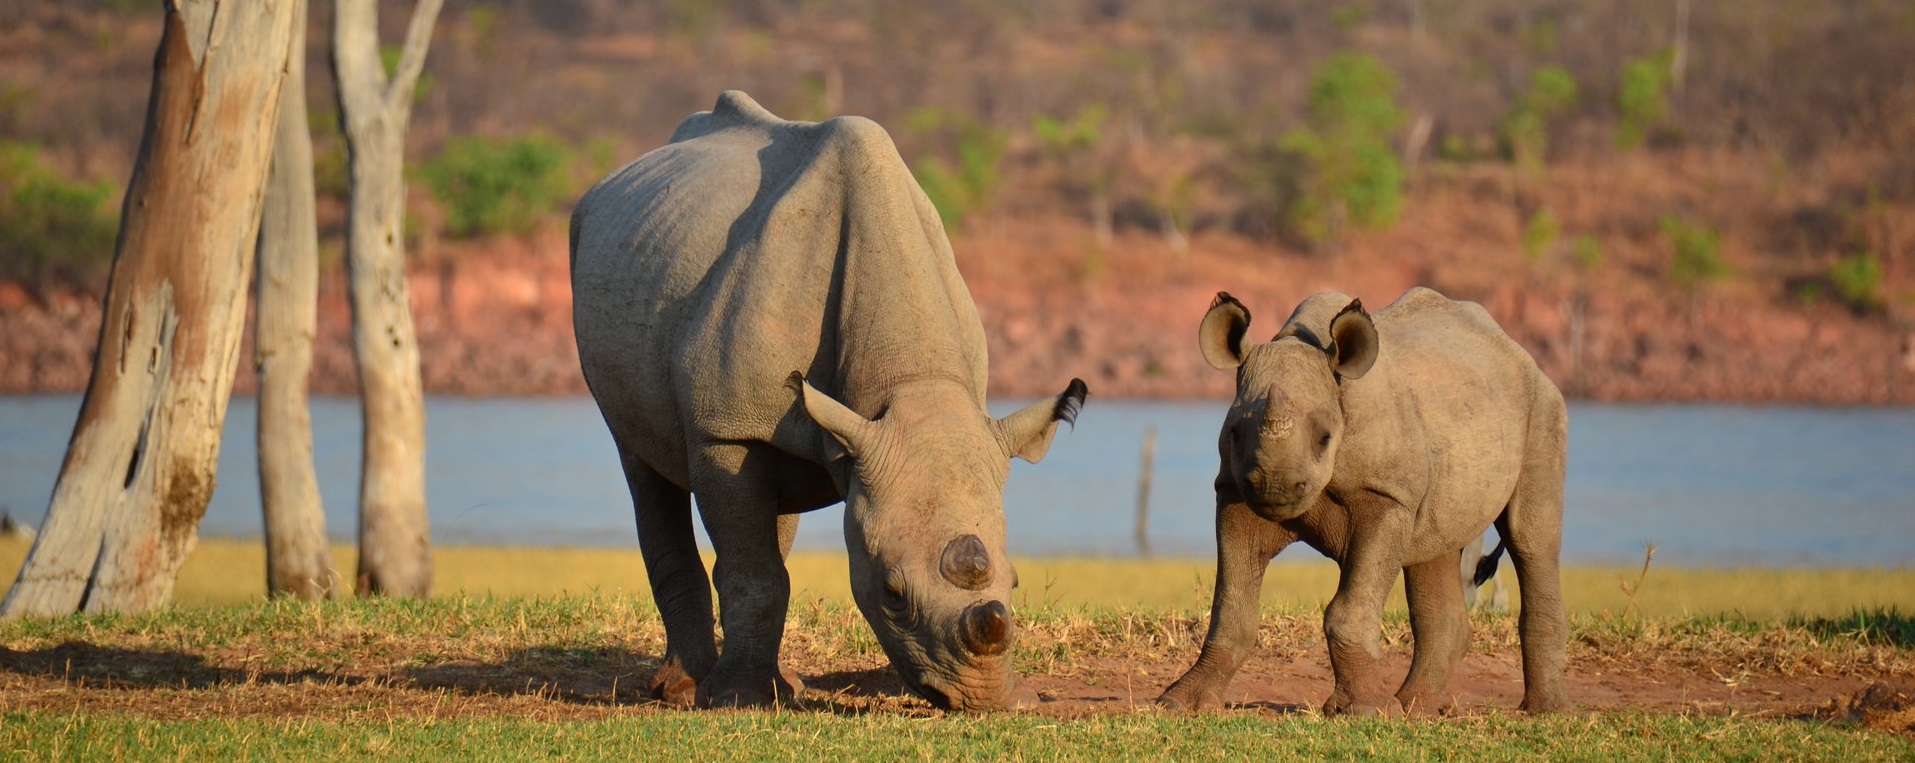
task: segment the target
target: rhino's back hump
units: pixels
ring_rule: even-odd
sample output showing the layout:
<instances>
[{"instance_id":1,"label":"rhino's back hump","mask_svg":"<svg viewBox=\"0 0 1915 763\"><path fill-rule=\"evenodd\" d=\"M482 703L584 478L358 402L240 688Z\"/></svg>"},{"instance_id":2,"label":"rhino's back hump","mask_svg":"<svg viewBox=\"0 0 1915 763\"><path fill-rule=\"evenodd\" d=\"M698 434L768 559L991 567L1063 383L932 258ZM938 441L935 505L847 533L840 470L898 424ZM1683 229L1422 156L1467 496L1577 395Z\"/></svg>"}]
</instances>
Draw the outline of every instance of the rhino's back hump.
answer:
<instances>
[{"instance_id":1,"label":"rhino's back hump","mask_svg":"<svg viewBox=\"0 0 1915 763\"><path fill-rule=\"evenodd\" d=\"M927 228L923 217L936 218L884 130L866 118L842 117L821 123L781 121L740 93L726 93L714 109L685 119L669 143L614 172L582 196L574 215L574 308L581 364L606 416L630 420L649 448L683 448L700 440L763 440L792 451L805 448L789 436L792 396L783 381L793 370L806 371L821 388L832 389L838 338L828 322L839 306L901 301L912 306L963 298L960 311L978 323L939 228ZM886 272L875 291L846 272L874 264ZM927 257L906 256L910 247L926 248ZM867 299L849 299L847 293L862 289ZM982 347L981 326L969 338Z\"/></svg>"},{"instance_id":2,"label":"rhino's back hump","mask_svg":"<svg viewBox=\"0 0 1915 763\"><path fill-rule=\"evenodd\" d=\"M1452 299L1419 286L1376 315L1379 334L1402 392L1417 397L1426 416L1439 427L1461 430L1506 425L1517 426L1551 398L1559 408L1561 396L1525 348L1511 338L1479 303Z\"/></svg>"}]
</instances>

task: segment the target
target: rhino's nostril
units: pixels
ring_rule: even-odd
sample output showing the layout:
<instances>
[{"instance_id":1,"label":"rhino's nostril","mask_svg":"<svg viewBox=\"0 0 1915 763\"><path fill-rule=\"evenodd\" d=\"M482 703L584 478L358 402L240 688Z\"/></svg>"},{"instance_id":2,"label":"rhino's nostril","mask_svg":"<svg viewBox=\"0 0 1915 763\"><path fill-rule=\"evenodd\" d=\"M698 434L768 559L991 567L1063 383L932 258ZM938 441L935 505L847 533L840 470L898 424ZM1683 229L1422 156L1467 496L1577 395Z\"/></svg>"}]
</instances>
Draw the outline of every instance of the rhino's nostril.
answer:
<instances>
[{"instance_id":1,"label":"rhino's nostril","mask_svg":"<svg viewBox=\"0 0 1915 763\"><path fill-rule=\"evenodd\" d=\"M1008 610L1002 602L990 601L974 605L967 609L961 618L962 634L967 648L975 654L988 656L999 654L1007 650L1010 644L1011 622Z\"/></svg>"}]
</instances>

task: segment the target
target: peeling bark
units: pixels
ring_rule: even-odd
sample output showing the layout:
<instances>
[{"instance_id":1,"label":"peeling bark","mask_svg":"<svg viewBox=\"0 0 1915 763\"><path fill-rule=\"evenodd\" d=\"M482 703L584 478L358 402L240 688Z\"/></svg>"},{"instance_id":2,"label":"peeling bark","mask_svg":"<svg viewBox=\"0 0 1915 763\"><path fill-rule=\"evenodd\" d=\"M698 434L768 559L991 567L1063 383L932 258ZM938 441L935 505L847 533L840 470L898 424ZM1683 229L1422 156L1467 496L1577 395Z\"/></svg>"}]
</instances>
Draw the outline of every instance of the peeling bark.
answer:
<instances>
[{"instance_id":1,"label":"peeling bark","mask_svg":"<svg viewBox=\"0 0 1915 763\"><path fill-rule=\"evenodd\" d=\"M0 610L0 617L40 616L85 611L145 611L169 599L178 568L191 549L215 481L220 434L237 360L261 201L273 143L271 125L277 110L294 26L291 0L168 2L140 154L128 186L94 367L42 531Z\"/></svg>"}]
</instances>

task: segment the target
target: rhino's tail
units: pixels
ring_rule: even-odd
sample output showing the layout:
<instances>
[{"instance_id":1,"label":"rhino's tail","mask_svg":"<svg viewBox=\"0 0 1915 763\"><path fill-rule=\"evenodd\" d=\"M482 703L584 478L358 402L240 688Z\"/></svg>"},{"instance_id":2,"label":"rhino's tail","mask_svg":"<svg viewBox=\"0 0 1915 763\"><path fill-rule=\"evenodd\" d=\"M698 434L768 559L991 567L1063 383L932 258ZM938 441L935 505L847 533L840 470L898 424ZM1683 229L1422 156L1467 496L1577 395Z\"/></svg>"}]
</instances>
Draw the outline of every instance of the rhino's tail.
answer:
<instances>
[{"instance_id":1,"label":"rhino's tail","mask_svg":"<svg viewBox=\"0 0 1915 763\"><path fill-rule=\"evenodd\" d=\"M1496 574L1500 559L1506 548L1507 540L1499 537L1497 545L1479 560L1472 578L1472 586L1480 587L1489 581Z\"/></svg>"}]
</instances>

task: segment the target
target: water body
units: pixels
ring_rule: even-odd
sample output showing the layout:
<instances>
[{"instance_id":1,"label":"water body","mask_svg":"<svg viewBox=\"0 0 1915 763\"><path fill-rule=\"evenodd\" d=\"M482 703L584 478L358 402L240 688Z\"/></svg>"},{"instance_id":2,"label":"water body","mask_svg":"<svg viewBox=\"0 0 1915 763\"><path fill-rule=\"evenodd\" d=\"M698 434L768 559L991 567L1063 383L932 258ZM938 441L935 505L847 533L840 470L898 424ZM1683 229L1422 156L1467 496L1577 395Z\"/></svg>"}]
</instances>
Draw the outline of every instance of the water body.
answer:
<instances>
[{"instance_id":1,"label":"water body","mask_svg":"<svg viewBox=\"0 0 1915 763\"><path fill-rule=\"evenodd\" d=\"M1564 556L1571 561L1628 563L1641 560L1645 544L1657 545L1657 564L1701 566L1904 566L1915 564L1915 409L1572 404ZM429 510L435 544L465 544L636 547L630 504L610 438L590 399L434 398L427 400ZM1127 556L1137 553L1134 528L1142 437L1154 429L1157 443L1148 532L1154 554L1207 557L1214 553L1212 480L1217 468L1215 441L1224 403L1113 401L1092 399L1074 429L1064 427L1041 466L1015 461L1006 496L1011 550L1019 554ZM42 520L79 404L78 395L0 397L0 506L35 524ZM331 536L350 541L356 530L359 410L353 398L321 398L314 401L315 451ZM204 536L256 537L261 534L254 443L255 401L240 397L230 408L217 488L202 526ZM804 516L797 541L800 548L842 550L842 508L833 506ZM1320 558L1300 543L1278 561ZM1016 408L1017 400L992 404L998 416Z\"/></svg>"}]
</instances>

